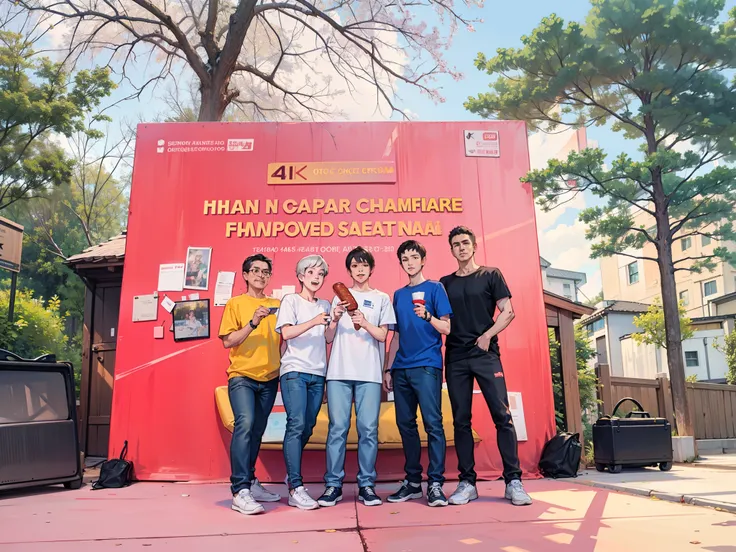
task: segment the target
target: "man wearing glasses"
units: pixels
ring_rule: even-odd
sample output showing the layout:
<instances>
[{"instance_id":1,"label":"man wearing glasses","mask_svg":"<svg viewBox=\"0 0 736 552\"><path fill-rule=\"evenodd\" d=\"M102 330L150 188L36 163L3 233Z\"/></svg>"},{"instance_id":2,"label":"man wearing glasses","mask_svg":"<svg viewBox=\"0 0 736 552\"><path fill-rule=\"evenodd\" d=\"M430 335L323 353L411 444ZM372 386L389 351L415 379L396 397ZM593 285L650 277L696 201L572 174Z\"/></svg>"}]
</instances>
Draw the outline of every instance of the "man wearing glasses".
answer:
<instances>
[{"instance_id":1,"label":"man wearing glasses","mask_svg":"<svg viewBox=\"0 0 736 552\"><path fill-rule=\"evenodd\" d=\"M229 351L230 365L228 371L228 394L234 417L234 427L230 449L231 465L231 489L233 496L232 509L246 515L263 513L265 508L258 502L277 502L282 497L265 489L255 477L255 466L265 428L276 398L280 365L280 335L275 331L276 321L275 313L280 304L278 300L264 295L272 273L272 261L263 255L257 254L249 257L243 262L242 273L247 286L246 293L229 300L224 311L219 333L225 347Z\"/></svg>"}]
</instances>

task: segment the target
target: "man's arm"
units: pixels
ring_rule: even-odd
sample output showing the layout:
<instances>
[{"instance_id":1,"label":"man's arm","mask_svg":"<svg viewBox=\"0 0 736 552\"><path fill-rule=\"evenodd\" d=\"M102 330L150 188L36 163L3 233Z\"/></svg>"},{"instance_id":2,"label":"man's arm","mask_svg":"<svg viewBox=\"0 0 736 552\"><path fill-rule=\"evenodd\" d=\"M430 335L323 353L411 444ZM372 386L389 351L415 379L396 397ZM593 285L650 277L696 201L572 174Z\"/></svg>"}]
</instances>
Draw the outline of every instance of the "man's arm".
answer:
<instances>
[{"instance_id":1,"label":"man's arm","mask_svg":"<svg viewBox=\"0 0 736 552\"><path fill-rule=\"evenodd\" d=\"M244 328L235 331L227 335L221 337L224 347L228 349L236 347L242 344L252 332L253 328L248 323Z\"/></svg>"},{"instance_id":2,"label":"man's arm","mask_svg":"<svg viewBox=\"0 0 736 552\"><path fill-rule=\"evenodd\" d=\"M432 316L429 321L433 328L443 335L450 335L451 325L450 317L451 316L447 315L439 318Z\"/></svg>"},{"instance_id":3,"label":"man's arm","mask_svg":"<svg viewBox=\"0 0 736 552\"><path fill-rule=\"evenodd\" d=\"M394 360L399 348L399 332L392 332L392 337L387 355L384 364L384 372L388 371L393 364Z\"/></svg>"},{"instance_id":4,"label":"man's arm","mask_svg":"<svg viewBox=\"0 0 736 552\"><path fill-rule=\"evenodd\" d=\"M515 317L511 301L509 297L505 297L497 301L497 306L500 312L493 326L487 331L479 337L476 343L481 348L487 351L490 345L491 339L505 329Z\"/></svg>"}]
</instances>

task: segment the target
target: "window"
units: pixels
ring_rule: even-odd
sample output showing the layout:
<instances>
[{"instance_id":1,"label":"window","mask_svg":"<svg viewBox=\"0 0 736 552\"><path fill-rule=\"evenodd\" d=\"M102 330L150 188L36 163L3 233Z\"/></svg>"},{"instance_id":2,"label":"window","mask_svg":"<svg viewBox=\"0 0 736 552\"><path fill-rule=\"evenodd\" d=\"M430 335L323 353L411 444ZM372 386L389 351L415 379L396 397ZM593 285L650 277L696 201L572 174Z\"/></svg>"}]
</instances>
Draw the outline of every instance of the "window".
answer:
<instances>
[{"instance_id":1,"label":"window","mask_svg":"<svg viewBox=\"0 0 736 552\"><path fill-rule=\"evenodd\" d=\"M571 299L572 299L571 285L568 283L564 283L563 286L563 294L566 298Z\"/></svg>"},{"instance_id":2,"label":"window","mask_svg":"<svg viewBox=\"0 0 736 552\"><path fill-rule=\"evenodd\" d=\"M684 251L688 249L692 246L692 241L691 237L686 237L681 240L681 245L682 251Z\"/></svg>"},{"instance_id":3,"label":"window","mask_svg":"<svg viewBox=\"0 0 736 552\"><path fill-rule=\"evenodd\" d=\"M688 306L689 304L689 292L690 291L686 290L679 293L679 300L684 306Z\"/></svg>"},{"instance_id":4,"label":"window","mask_svg":"<svg viewBox=\"0 0 736 552\"><path fill-rule=\"evenodd\" d=\"M699 367L699 359L697 351L686 351L685 355L686 367Z\"/></svg>"},{"instance_id":5,"label":"window","mask_svg":"<svg viewBox=\"0 0 736 552\"><path fill-rule=\"evenodd\" d=\"M710 245L711 241L712 241L710 236L706 236L704 235L702 236L701 237L701 245L704 247Z\"/></svg>"},{"instance_id":6,"label":"window","mask_svg":"<svg viewBox=\"0 0 736 552\"><path fill-rule=\"evenodd\" d=\"M638 263L636 261L628 265L627 269L628 273L628 284L636 284L639 280L639 274Z\"/></svg>"},{"instance_id":7,"label":"window","mask_svg":"<svg viewBox=\"0 0 736 552\"><path fill-rule=\"evenodd\" d=\"M717 293L717 282L718 281L714 280L713 281L705 282L704 285L704 296L709 296Z\"/></svg>"},{"instance_id":8,"label":"window","mask_svg":"<svg viewBox=\"0 0 736 552\"><path fill-rule=\"evenodd\" d=\"M601 318L592 323L586 325L586 330L589 336L605 328L605 323L603 318Z\"/></svg>"}]
</instances>

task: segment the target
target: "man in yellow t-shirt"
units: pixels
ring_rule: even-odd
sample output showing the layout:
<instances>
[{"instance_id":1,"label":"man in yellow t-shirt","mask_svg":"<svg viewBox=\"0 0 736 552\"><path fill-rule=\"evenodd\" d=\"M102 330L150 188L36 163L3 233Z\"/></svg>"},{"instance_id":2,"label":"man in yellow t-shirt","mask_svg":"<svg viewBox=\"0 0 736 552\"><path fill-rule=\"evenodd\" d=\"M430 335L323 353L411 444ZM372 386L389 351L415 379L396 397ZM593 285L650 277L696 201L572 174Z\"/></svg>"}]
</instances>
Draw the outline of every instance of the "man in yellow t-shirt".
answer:
<instances>
[{"instance_id":1,"label":"man in yellow t-shirt","mask_svg":"<svg viewBox=\"0 0 736 552\"><path fill-rule=\"evenodd\" d=\"M231 489L233 496L232 509L244 514L264 513L264 507L258 502L275 502L281 500L281 496L265 489L255 477L255 463L259 453L262 438L277 394L280 363L280 335L275 331L276 321L276 312L280 304L278 300L266 296L264 291L270 280L272 272L272 261L263 255L258 254L248 257L243 264L242 271L247 287L246 293L229 300L224 311L219 333L225 347L229 351L230 365L228 371L228 394L234 417L234 427L230 449L231 463Z\"/></svg>"}]
</instances>

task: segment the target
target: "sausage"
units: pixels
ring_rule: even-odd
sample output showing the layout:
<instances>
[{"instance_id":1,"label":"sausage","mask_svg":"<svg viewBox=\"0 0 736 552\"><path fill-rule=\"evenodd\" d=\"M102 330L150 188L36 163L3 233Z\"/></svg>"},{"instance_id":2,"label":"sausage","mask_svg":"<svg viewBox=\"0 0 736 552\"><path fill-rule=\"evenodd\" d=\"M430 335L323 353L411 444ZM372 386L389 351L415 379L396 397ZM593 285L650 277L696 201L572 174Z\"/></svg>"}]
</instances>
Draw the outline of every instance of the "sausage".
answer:
<instances>
[{"instance_id":1,"label":"sausage","mask_svg":"<svg viewBox=\"0 0 736 552\"><path fill-rule=\"evenodd\" d=\"M349 313L358 310L358 305L356 300L345 284L341 282L338 282L333 285L333 290L334 292L341 302L347 303L346 309ZM359 330L361 326L354 324L354 329Z\"/></svg>"}]
</instances>

